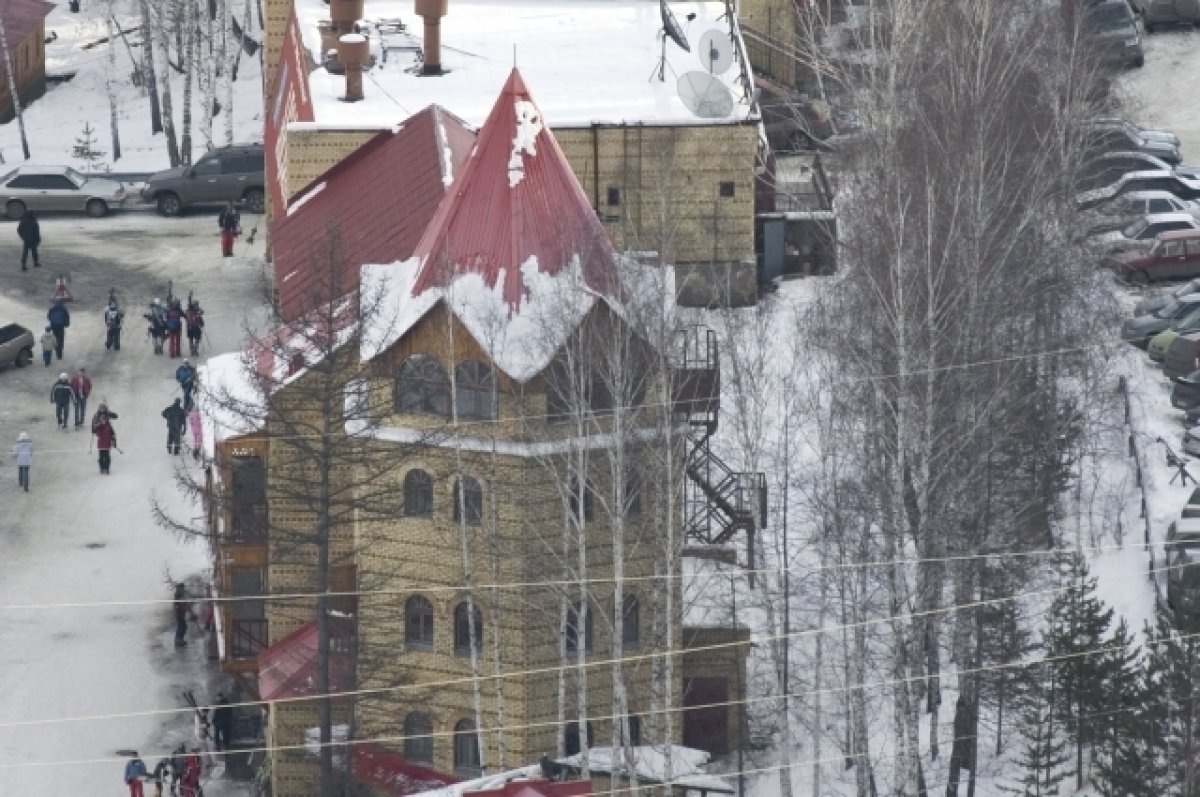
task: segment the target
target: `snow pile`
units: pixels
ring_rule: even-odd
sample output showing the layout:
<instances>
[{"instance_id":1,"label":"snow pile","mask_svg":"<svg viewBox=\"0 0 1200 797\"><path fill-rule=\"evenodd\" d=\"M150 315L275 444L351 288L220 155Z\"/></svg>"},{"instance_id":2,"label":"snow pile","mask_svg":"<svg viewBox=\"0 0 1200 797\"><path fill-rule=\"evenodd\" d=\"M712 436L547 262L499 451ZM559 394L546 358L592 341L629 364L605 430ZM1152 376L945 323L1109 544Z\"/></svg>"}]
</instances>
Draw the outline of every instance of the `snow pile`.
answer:
<instances>
[{"instance_id":1,"label":"snow pile","mask_svg":"<svg viewBox=\"0 0 1200 797\"><path fill-rule=\"evenodd\" d=\"M229 438L262 430L265 420L262 414L262 396L247 372L245 355L239 351L210 358L198 368L198 392L197 405L201 414L205 457L211 459L215 454L215 443Z\"/></svg>"},{"instance_id":2,"label":"snow pile","mask_svg":"<svg viewBox=\"0 0 1200 797\"><path fill-rule=\"evenodd\" d=\"M697 789L722 793L732 793L730 786L719 778L707 775L703 767L709 762L709 752L677 745L663 747L644 745L630 748L628 752L622 748L600 747L590 748L588 752L588 764L590 772L611 773L628 773L632 771L640 781L662 783L669 782ZM581 767L582 756L577 754L558 761L571 767Z\"/></svg>"},{"instance_id":3,"label":"snow pile","mask_svg":"<svg viewBox=\"0 0 1200 797\"><path fill-rule=\"evenodd\" d=\"M508 164L509 188L515 188L524 179L524 168L522 154L527 154L532 157L536 155L536 140L544 126L537 108L531 101L519 100L514 103L516 121L516 127L511 156Z\"/></svg>"}]
</instances>

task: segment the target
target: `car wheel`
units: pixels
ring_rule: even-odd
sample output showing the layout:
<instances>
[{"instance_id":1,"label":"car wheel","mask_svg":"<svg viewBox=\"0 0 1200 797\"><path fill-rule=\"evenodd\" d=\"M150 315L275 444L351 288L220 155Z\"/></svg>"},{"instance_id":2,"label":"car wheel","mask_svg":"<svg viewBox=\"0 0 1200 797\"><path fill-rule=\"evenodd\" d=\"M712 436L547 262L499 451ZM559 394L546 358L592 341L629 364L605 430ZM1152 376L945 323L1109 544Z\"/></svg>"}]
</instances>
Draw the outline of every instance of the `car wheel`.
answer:
<instances>
[{"instance_id":1,"label":"car wheel","mask_svg":"<svg viewBox=\"0 0 1200 797\"><path fill-rule=\"evenodd\" d=\"M176 194L169 192L161 193L157 198L157 209L160 214L167 217L178 216L182 210L182 204L179 198Z\"/></svg>"},{"instance_id":2,"label":"car wheel","mask_svg":"<svg viewBox=\"0 0 1200 797\"><path fill-rule=\"evenodd\" d=\"M265 202L264 192L260 189L248 189L243 196L243 201L245 209L251 213L260 214L264 212Z\"/></svg>"},{"instance_id":3,"label":"car wheel","mask_svg":"<svg viewBox=\"0 0 1200 797\"><path fill-rule=\"evenodd\" d=\"M1136 286L1146 286L1150 281L1148 273L1143 270L1138 270L1131 273L1128 279L1129 283Z\"/></svg>"},{"instance_id":4,"label":"car wheel","mask_svg":"<svg viewBox=\"0 0 1200 797\"><path fill-rule=\"evenodd\" d=\"M31 347L25 347L19 352L15 362L16 367L24 367L28 365L32 362L33 354Z\"/></svg>"},{"instance_id":5,"label":"car wheel","mask_svg":"<svg viewBox=\"0 0 1200 797\"><path fill-rule=\"evenodd\" d=\"M87 202L86 209L87 214L94 218L100 218L108 215L108 205L104 200L98 199L92 199Z\"/></svg>"},{"instance_id":6,"label":"car wheel","mask_svg":"<svg viewBox=\"0 0 1200 797\"><path fill-rule=\"evenodd\" d=\"M23 216L26 210L26 204L18 200L12 200L7 203L6 208L6 215L11 219L18 220Z\"/></svg>"}]
</instances>

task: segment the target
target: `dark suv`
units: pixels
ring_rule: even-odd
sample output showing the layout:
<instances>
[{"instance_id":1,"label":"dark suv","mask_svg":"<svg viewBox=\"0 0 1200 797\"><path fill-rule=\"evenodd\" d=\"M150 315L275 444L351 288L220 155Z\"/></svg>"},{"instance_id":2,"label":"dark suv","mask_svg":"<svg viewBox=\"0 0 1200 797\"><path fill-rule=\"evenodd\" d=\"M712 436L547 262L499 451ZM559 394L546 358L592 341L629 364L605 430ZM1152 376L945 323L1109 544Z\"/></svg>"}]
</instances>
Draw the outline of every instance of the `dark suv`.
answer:
<instances>
[{"instance_id":1,"label":"dark suv","mask_svg":"<svg viewBox=\"0 0 1200 797\"><path fill-rule=\"evenodd\" d=\"M219 148L209 151L190 167L178 167L154 174L148 180L141 193L143 200L156 203L159 212L165 216L176 216L190 206L221 205L231 201L242 203L246 211L260 214L264 207L264 153L261 143Z\"/></svg>"}]
</instances>

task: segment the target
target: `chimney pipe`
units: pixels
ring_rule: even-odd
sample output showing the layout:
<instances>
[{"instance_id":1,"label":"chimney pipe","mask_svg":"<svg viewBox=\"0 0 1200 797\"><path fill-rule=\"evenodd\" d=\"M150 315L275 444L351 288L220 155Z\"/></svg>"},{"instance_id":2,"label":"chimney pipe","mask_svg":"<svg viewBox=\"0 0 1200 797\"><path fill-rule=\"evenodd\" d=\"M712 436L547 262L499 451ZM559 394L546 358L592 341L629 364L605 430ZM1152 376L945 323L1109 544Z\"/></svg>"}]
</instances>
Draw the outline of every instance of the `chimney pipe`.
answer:
<instances>
[{"instance_id":1,"label":"chimney pipe","mask_svg":"<svg viewBox=\"0 0 1200 797\"><path fill-rule=\"evenodd\" d=\"M448 11L448 0L415 0L415 13L424 19L423 75L435 75L442 74L440 38L440 18L446 15Z\"/></svg>"},{"instance_id":2,"label":"chimney pipe","mask_svg":"<svg viewBox=\"0 0 1200 797\"><path fill-rule=\"evenodd\" d=\"M369 55L369 49L366 37L356 33L350 33L341 36L338 41L338 59L344 67L346 78L346 93L344 98L345 102L354 102L364 100L362 75L363 69Z\"/></svg>"}]
</instances>

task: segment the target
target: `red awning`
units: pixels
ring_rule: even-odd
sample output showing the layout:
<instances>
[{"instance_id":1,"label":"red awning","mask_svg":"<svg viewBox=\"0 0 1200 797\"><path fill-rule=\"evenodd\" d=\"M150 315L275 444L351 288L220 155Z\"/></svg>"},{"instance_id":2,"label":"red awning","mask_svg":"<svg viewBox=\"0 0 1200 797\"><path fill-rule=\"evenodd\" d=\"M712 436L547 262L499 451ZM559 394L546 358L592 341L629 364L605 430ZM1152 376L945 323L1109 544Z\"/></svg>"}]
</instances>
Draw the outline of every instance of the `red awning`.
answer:
<instances>
[{"instance_id":1,"label":"red awning","mask_svg":"<svg viewBox=\"0 0 1200 797\"><path fill-rule=\"evenodd\" d=\"M316 694L317 628L314 622L306 625L261 652L258 657L260 696L266 702L292 697L311 696ZM345 654L334 651L331 655L331 679L330 692L334 694L347 690L350 686L349 676L350 672L349 662ZM331 620L333 636L338 639L343 638L349 633L349 629Z\"/></svg>"},{"instance_id":2,"label":"red awning","mask_svg":"<svg viewBox=\"0 0 1200 797\"><path fill-rule=\"evenodd\" d=\"M456 779L408 762L401 755L375 744L366 743L354 745L354 776L359 782L381 790L394 797L402 797L436 789L455 783Z\"/></svg>"}]
</instances>

